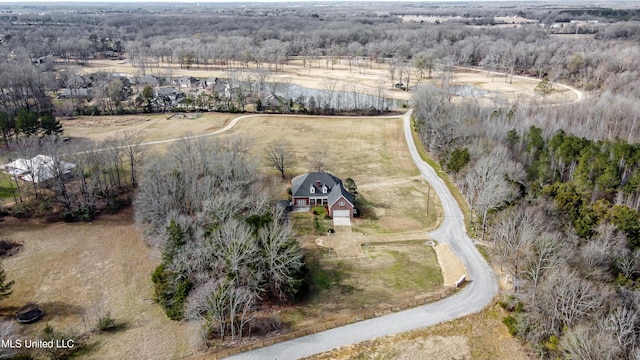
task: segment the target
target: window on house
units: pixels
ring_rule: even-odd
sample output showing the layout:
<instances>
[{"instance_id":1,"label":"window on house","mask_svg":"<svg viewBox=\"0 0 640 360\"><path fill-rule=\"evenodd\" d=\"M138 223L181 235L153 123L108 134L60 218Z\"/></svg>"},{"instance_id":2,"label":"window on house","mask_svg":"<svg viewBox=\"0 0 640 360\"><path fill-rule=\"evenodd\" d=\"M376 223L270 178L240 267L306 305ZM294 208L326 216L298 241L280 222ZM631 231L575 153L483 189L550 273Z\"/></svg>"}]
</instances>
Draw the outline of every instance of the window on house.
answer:
<instances>
[{"instance_id":1,"label":"window on house","mask_svg":"<svg viewBox=\"0 0 640 360\"><path fill-rule=\"evenodd\" d=\"M322 192L325 193L327 193L328 188L325 186L322 187Z\"/></svg>"},{"instance_id":2,"label":"window on house","mask_svg":"<svg viewBox=\"0 0 640 360\"><path fill-rule=\"evenodd\" d=\"M312 186L310 186L310 193L315 193L315 188Z\"/></svg>"},{"instance_id":3,"label":"window on house","mask_svg":"<svg viewBox=\"0 0 640 360\"><path fill-rule=\"evenodd\" d=\"M339 206L345 206L345 201L339 201Z\"/></svg>"}]
</instances>

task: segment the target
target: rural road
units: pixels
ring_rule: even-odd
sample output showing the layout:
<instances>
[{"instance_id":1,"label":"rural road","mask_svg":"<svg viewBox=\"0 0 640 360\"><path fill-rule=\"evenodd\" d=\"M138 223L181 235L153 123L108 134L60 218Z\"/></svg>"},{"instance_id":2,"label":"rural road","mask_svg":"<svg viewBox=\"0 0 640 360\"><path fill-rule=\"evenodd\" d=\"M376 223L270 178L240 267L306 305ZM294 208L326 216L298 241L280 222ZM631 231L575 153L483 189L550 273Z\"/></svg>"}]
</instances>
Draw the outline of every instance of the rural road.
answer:
<instances>
[{"instance_id":1,"label":"rural road","mask_svg":"<svg viewBox=\"0 0 640 360\"><path fill-rule=\"evenodd\" d=\"M469 283L460 291L454 295L437 302L392 314L340 327L229 357L232 359L275 359L279 360L296 359L324 352L341 346L353 344L379 337L426 327L481 311L486 307L497 293L498 287L491 269L466 233L463 215L457 203L442 179L440 179L432 168L420 158L411 133L411 123L410 118L412 110L403 115L405 136L412 157L421 174L431 185L442 202L444 219L439 228L429 234L439 242L447 243L467 268Z\"/></svg>"}]
</instances>

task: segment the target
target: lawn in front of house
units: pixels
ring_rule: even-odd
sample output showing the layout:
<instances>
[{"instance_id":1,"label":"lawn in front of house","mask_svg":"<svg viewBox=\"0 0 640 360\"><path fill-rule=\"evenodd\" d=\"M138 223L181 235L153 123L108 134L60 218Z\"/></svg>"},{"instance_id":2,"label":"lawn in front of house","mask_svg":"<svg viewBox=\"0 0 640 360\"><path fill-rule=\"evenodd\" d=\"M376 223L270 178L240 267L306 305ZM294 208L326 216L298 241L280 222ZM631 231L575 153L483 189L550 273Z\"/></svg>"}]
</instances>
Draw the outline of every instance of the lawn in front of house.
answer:
<instances>
[{"instance_id":1,"label":"lawn in front of house","mask_svg":"<svg viewBox=\"0 0 640 360\"><path fill-rule=\"evenodd\" d=\"M363 245L365 256L354 258L336 258L325 248L307 249L306 254L308 273L311 285L309 297L304 302L289 309L284 310L282 314L283 320L294 330L316 323L333 320L358 314L364 311L379 309L433 293L443 288L443 279L433 247L425 245L424 240L388 243L375 243Z\"/></svg>"}]
</instances>

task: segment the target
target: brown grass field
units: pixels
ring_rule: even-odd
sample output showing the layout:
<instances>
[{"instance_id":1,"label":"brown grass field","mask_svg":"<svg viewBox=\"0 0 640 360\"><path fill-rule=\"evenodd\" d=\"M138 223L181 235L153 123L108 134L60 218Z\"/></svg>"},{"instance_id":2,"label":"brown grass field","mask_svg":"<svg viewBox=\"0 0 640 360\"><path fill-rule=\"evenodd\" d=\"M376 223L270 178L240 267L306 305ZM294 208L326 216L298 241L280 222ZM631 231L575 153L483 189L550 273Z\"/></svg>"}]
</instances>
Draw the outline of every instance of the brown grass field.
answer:
<instances>
[{"instance_id":1,"label":"brown grass field","mask_svg":"<svg viewBox=\"0 0 640 360\"><path fill-rule=\"evenodd\" d=\"M282 311L282 318L294 330L319 323L338 320L345 317L350 317L363 311L377 309L425 294L430 294L442 288L442 277L433 248L424 244L423 240L399 243L373 244L364 246L365 257L352 258L322 257L319 261L323 271L312 270L314 277L320 279L318 292L311 300ZM325 253L316 249L308 252L314 263Z\"/></svg>"},{"instance_id":2,"label":"brown grass field","mask_svg":"<svg viewBox=\"0 0 640 360\"><path fill-rule=\"evenodd\" d=\"M383 83L384 92L387 97L403 100L410 100L412 93L394 89L390 79L387 64L373 63L365 67L349 66L347 59L334 59L333 64L330 59L304 60L300 58L291 57L283 69L272 73L268 81L289 82L306 88L319 89L326 89L328 80L336 81L335 89L350 91L354 86L362 92L377 93L379 85ZM511 83L505 80L505 76L487 76L486 72L478 71L465 71L461 69L454 69L450 85L472 85L484 90L496 91L501 94L490 94L478 100L489 104L520 101L531 100L542 102L542 98L534 93L534 89L540 79L531 79L514 77ZM69 67L81 74L87 74L100 71L133 75L139 74L139 69L133 68L128 60L89 60L89 66L81 67ZM212 77L229 78L229 72L218 70L206 70L202 68L180 69L179 65L174 64L170 70L166 64L159 68L149 68L146 73L166 77L170 76L175 77L188 75L204 78ZM576 95L562 87L556 86L553 93L543 101L548 104L568 102L575 100ZM411 88L417 84L433 84L439 86L441 82L441 72L437 67L431 79L419 78L419 73L415 70L410 83ZM251 63L247 73L256 71L255 64ZM260 70L269 68L267 64L262 64Z\"/></svg>"},{"instance_id":3,"label":"brown grass field","mask_svg":"<svg viewBox=\"0 0 640 360\"><path fill-rule=\"evenodd\" d=\"M217 130L225 126L227 122L236 116L235 114L221 113L203 113L199 114L156 114L109 116L82 116L62 121L65 136L73 137L73 141L98 141L110 137L116 137L124 131L130 131L142 134L145 142L175 138L192 134L201 134Z\"/></svg>"},{"instance_id":4,"label":"brown grass field","mask_svg":"<svg viewBox=\"0 0 640 360\"><path fill-rule=\"evenodd\" d=\"M95 335L90 338L86 358L99 359L163 359L180 358L190 354L194 347L193 341L197 341L197 325L170 321L152 300L151 273L159 261L159 254L144 245L140 232L136 230L132 218L132 209L117 215L104 216L91 223L68 223L47 224L11 219L6 219L0 231L0 238L15 240L24 244L22 251L3 261L8 277L16 282L11 296L3 301L0 310L4 318L11 317L16 309L30 302L38 303L45 311L45 317L37 323L17 327L22 337L36 339L47 323L65 334L83 334L95 327L98 316L109 313L124 329L112 333Z\"/></svg>"},{"instance_id":5,"label":"brown grass field","mask_svg":"<svg viewBox=\"0 0 640 360\"><path fill-rule=\"evenodd\" d=\"M355 180L361 197L366 200L378 219L375 223L362 219L355 220L356 226L363 228L370 232L390 232L420 230L431 226L436 222L438 205L436 197L431 196L431 213L426 217L426 201L428 193L428 184L411 179L419 174L407 151L407 147L402 130L402 121L397 118L343 118L283 116L262 116L242 120L224 136L234 136L250 137L255 158L263 163L265 172L277 175L276 171L264 163L262 150L269 142L282 137L290 140L297 155L297 165L286 174L290 177L310 171L311 153L317 149L325 149L328 155L327 170L338 177L344 179L350 177ZM290 186L289 180L285 180L282 186Z\"/></svg>"}]
</instances>

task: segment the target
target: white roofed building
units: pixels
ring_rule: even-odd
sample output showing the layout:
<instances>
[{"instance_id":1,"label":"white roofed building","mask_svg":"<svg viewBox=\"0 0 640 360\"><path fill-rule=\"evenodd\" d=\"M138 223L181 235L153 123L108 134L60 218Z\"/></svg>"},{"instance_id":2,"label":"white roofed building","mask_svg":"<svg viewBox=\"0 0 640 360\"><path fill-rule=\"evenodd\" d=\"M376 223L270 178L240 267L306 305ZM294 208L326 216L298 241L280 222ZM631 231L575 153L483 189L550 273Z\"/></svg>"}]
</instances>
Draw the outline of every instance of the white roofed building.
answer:
<instances>
[{"instance_id":1,"label":"white roofed building","mask_svg":"<svg viewBox=\"0 0 640 360\"><path fill-rule=\"evenodd\" d=\"M38 155L30 159L18 159L10 163L2 165L3 169L8 173L16 176L25 181L36 183L38 183L70 173L72 169L74 169L76 165L72 163L66 162L58 158L54 158L50 156L42 155Z\"/></svg>"}]
</instances>

